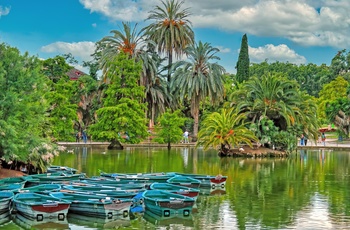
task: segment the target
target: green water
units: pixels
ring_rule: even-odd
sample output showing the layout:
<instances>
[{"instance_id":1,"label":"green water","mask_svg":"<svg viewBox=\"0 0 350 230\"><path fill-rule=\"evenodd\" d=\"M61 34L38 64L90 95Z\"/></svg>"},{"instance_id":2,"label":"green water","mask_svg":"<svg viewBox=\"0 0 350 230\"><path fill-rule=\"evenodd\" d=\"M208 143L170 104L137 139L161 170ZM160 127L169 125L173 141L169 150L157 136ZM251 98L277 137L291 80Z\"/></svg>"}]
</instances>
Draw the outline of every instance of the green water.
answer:
<instances>
[{"instance_id":1,"label":"green water","mask_svg":"<svg viewBox=\"0 0 350 230\"><path fill-rule=\"evenodd\" d=\"M54 162L55 165L63 165L75 168L89 176L97 176L100 169L106 172L168 172L172 171L212 175L222 174L228 176L225 192L217 190L218 194L202 195L198 198L195 211L190 218L181 218L166 220L158 220L148 216L140 216L128 222L107 225L95 223L91 221L75 221L68 219L70 229L182 229L346 229L350 228L350 153L343 151L330 151L322 150L297 152L288 159L249 159L219 158L214 151L204 152L200 149L188 148L174 148L169 153L166 149L150 148L133 148L120 151L97 148L77 148L74 153L65 153L56 158ZM16 229L16 224L10 223L3 225L1 229Z\"/></svg>"}]
</instances>

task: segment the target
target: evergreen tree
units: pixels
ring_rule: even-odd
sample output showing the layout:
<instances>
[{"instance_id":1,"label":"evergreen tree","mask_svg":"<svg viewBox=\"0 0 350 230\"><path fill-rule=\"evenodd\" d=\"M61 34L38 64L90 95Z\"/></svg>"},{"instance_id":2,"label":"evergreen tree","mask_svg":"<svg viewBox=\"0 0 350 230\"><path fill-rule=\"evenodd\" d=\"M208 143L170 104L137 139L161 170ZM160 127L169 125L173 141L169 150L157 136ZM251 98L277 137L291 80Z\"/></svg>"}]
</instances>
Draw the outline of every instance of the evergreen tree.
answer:
<instances>
[{"instance_id":1,"label":"evergreen tree","mask_svg":"<svg viewBox=\"0 0 350 230\"><path fill-rule=\"evenodd\" d=\"M105 97L103 99L103 107L97 110L97 123L90 126L90 133L95 139L111 141L113 146L117 141L124 142L137 143L148 136L145 115L146 105L141 103L144 98L144 87L138 84L139 77L142 70L142 66L140 62L137 62L125 53L121 52L114 60L109 63L109 69L114 69L114 71L110 71L106 73L111 81L104 93L105 93Z\"/></svg>"},{"instance_id":2,"label":"evergreen tree","mask_svg":"<svg viewBox=\"0 0 350 230\"><path fill-rule=\"evenodd\" d=\"M242 82L249 79L249 67L250 63L248 49L248 43L247 36L245 33L242 38L241 46L239 56L236 67L237 71L236 77L237 81L241 83Z\"/></svg>"}]
</instances>

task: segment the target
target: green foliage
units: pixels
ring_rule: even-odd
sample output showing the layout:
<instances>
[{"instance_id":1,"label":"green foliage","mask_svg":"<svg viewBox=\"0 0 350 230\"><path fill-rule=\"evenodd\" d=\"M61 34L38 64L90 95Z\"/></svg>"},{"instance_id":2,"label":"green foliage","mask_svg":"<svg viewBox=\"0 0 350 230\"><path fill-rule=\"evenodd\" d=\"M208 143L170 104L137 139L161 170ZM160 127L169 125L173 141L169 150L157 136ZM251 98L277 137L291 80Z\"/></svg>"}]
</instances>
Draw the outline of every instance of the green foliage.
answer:
<instances>
[{"instance_id":1,"label":"green foliage","mask_svg":"<svg viewBox=\"0 0 350 230\"><path fill-rule=\"evenodd\" d=\"M238 82L242 82L249 79L250 75L249 74L249 68L250 64L248 48L248 41L247 36L245 33L242 38L240 51L238 59L236 66L237 72L236 77Z\"/></svg>"},{"instance_id":2,"label":"green foliage","mask_svg":"<svg viewBox=\"0 0 350 230\"><path fill-rule=\"evenodd\" d=\"M161 143L178 143L182 138L183 131L182 128L184 125L186 118L183 118L180 110L175 110L177 111L172 112L168 109L165 113L160 116L158 120L158 124L155 126L155 130L157 134L156 138L152 139L156 142Z\"/></svg>"},{"instance_id":3,"label":"green foliage","mask_svg":"<svg viewBox=\"0 0 350 230\"><path fill-rule=\"evenodd\" d=\"M74 68L67 64L65 57L59 55L53 58L49 58L43 61L42 62L43 67L41 71L44 75L48 77L49 79L55 83L61 78L64 77L66 77L66 73L71 69ZM66 56L71 58L73 58L70 56Z\"/></svg>"},{"instance_id":4,"label":"green foliage","mask_svg":"<svg viewBox=\"0 0 350 230\"><path fill-rule=\"evenodd\" d=\"M144 99L143 87L137 84L138 82L141 70L141 63L137 62L129 56L121 52L115 59L109 63L109 68L111 71L106 73L111 82L107 87L103 101L103 107L96 111L98 119L96 123L90 126L89 132L95 139L112 141L113 140L119 140L121 143L127 141L131 143L137 143L148 136L147 128L145 118L145 105L140 102ZM122 137L126 132L130 138L126 139Z\"/></svg>"},{"instance_id":5,"label":"green foliage","mask_svg":"<svg viewBox=\"0 0 350 230\"><path fill-rule=\"evenodd\" d=\"M343 77L339 76L336 79L327 84L325 84L320 92L320 97L319 97L317 102L318 106L318 114L321 119L325 119L326 117L326 108L328 104L340 98L346 98L347 96L347 88L349 87L349 83ZM335 114L333 113L337 111L329 112L333 109L329 110L328 111L329 114ZM336 102L334 105L337 104Z\"/></svg>"},{"instance_id":6,"label":"green foliage","mask_svg":"<svg viewBox=\"0 0 350 230\"><path fill-rule=\"evenodd\" d=\"M48 149L53 150L55 149L47 135L48 131L45 125L48 121L46 112L49 108L49 104L43 97L46 91L50 90L47 83L48 78L41 73L42 66L41 62L38 58L29 56L27 53L21 55L18 49L10 47L4 44L0 44L0 137L0 153L1 159L6 161L17 160L27 162L31 153L40 146L46 145ZM37 159L44 159L45 153L39 151Z\"/></svg>"},{"instance_id":7,"label":"green foliage","mask_svg":"<svg viewBox=\"0 0 350 230\"><path fill-rule=\"evenodd\" d=\"M258 140L254 133L246 127L247 123L245 123L245 114L239 114L232 109L223 109L219 112L215 112L209 115L203 120L201 129L198 134L197 146L203 146L205 150L211 147L217 148L218 147L222 150L227 146L232 147L230 146L237 147L241 144L246 144L252 147L252 141L256 141Z\"/></svg>"},{"instance_id":8,"label":"green foliage","mask_svg":"<svg viewBox=\"0 0 350 230\"><path fill-rule=\"evenodd\" d=\"M262 145L266 145L266 144L271 147L274 139L273 137L278 133L279 129L280 128L276 127L273 121L265 117L263 119L256 123L251 123L249 129L254 132L257 137L258 137L259 141Z\"/></svg>"}]
</instances>

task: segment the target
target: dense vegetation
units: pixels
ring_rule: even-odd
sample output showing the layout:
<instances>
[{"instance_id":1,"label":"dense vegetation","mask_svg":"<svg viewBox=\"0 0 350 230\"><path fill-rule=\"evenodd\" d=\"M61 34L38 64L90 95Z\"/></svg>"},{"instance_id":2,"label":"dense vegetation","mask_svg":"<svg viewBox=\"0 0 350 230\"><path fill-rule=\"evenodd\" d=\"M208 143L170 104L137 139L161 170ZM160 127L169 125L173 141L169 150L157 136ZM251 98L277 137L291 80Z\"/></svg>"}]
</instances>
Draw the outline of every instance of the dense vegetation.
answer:
<instances>
[{"instance_id":1,"label":"dense vegetation","mask_svg":"<svg viewBox=\"0 0 350 230\"><path fill-rule=\"evenodd\" d=\"M166 123L163 118L172 114L187 118L182 125L182 130L189 129L194 141L199 130L198 142L207 147L236 147L241 143L258 142L268 147L274 146L290 152L296 145L295 139L303 133L313 139L318 137L320 124L331 122L336 124L343 135L348 136L350 128L349 107L350 53L345 50L340 51L333 59L330 66L310 64L304 65L276 62L249 63L247 34L242 36L242 44L237 66L237 75L225 73L224 68L219 64L218 49L205 42L195 42L195 36L188 18L190 14L189 9L182 9L183 1L167 0L150 12L148 19L150 25L138 31L137 25L124 22L120 30L111 31L112 35L103 38L97 43L93 61L82 63L90 68L89 75L79 76L77 80L71 80L68 74L72 69L71 65L76 60L69 54L41 60L26 53L21 55L18 49L5 44L0 45L0 154L4 162L23 161L43 168L56 153L55 141L73 141L77 132L87 131L90 139L107 141L137 143L147 138L156 123L159 134ZM178 141L180 137L178 129L173 136L156 138L155 140L168 143ZM185 54L189 58L185 60L175 60ZM98 77L98 70L102 70L102 76Z\"/></svg>"}]
</instances>

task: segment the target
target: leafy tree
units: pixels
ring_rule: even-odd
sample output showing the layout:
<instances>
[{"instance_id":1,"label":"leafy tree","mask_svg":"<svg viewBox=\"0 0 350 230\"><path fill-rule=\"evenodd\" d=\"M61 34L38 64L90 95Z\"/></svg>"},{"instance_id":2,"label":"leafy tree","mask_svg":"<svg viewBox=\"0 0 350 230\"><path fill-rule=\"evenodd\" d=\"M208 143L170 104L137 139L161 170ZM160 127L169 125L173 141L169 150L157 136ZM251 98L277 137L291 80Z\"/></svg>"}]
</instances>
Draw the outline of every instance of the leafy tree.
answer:
<instances>
[{"instance_id":1,"label":"leafy tree","mask_svg":"<svg viewBox=\"0 0 350 230\"><path fill-rule=\"evenodd\" d=\"M343 78L342 76L338 76L336 79L327 84L323 85L323 87L319 94L319 97L317 101L318 107L318 116L322 119L326 120L326 108L328 104L340 98L346 98L347 96L347 89L349 85L348 81Z\"/></svg>"},{"instance_id":2,"label":"leafy tree","mask_svg":"<svg viewBox=\"0 0 350 230\"><path fill-rule=\"evenodd\" d=\"M202 127L198 134L197 146L203 146L205 150L211 147L218 147L221 154L226 155L231 147L237 147L241 144L246 144L252 147L252 141L257 141L257 139L253 132L246 127L247 123L245 123L245 114L238 114L234 109L230 108L231 109L223 109L219 112L215 112L209 115L204 119L202 123Z\"/></svg>"},{"instance_id":3,"label":"leafy tree","mask_svg":"<svg viewBox=\"0 0 350 230\"><path fill-rule=\"evenodd\" d=\"M225 71L223 67L217 63L211 63L212 60L216 60L220 59L215 54L220 50L213 47L208 43L202 43L201 41L197 44L192 45L184 49L190 60L186 61L180 61L174 64L175 71L173 75L173 80L171 83L172 92L177 96L178 95L180 100L189 100L190 102L191 114L194 119L193 136L196 138L198 131L200 102L201 102L208 98L212 104L216 103L223 100L224 88L224 79L223 75Z\"/></svg>"},{"instance_id":4,"label":"leafy tree","mask_svg":"<svg viewBox=\"0 0 350 230\"><path fill-rule=\"evenodd\" d=\"M183 127L186 119L182 117L181 112L180 110L175 110L177 111L172 112L168 109L165 113L160 116L158 120L158 126L157 124L155 128L157 135L157 137L153 140L159 143L167 143L168 145L168 149L172 148L171 147L171 143L175 143L179 142L182 138L183 131L181 127Z\"/></svg>"},{"instance_id":5,"label":"leafy tree","mask_svg":"<svg viewBox=\"0 0 350 230\"><path fill-rule=\"evenodd\" d=\"M328 103L325 111L326 117L330 122L334 123L343 134L348 137L350 133L350 102L349 98L342 97L344 98L338 98Z\"/></svg>"},{"instance_id":6,"label":"leafy tree","mask_svg":"<svg viewBox=\"0 0 350 230\"><path fill-rule=\"evenodd\" d=\"M77 110L77 102L72 101L73 96L75 91L74 82L70 80L67 76L59 78L61 79L56 82L57 83L51 82L51 91L46 92L44 96L50 106L47 111L49 115L48 119L47 128L49 131L49 135L56 141L74 141L74 123L78 121Z\"/></svg>"},{"instance_id":7,"label":"leafy tree","mask_svg":"<svg viewBox=\"0 0 350 230\"><path fill-rule=\"evenodd\" d=\"M29 56L28 53L21 55L18 49L8 46L4 44L0 44L0 137L0 155L2 159L7 162L14 161L21 161L35 164L40 161L44 165L48 164L54 155L58 154L57 149L51 142L45 127L47 120L46 113L49 105L43 96L46 91L50 90L47 84L47 77L41 73L42 66L40 60L36 57Z\"/></svg>"},{"instance_id":8,"label":"leafy tree","mask_svg":"<svg viewBox=\"0 0 350 230\"><path fill-rule=\"evenodd\" d=\"M184 49L189 45L194 44L194 33L191 27L191 22L187 19L190 15L188 9L180 9L185 1L171 0L162 1L162 6L156 6L150 13L146 20L153 20L155 21L143 29L148 37L148 39L153 41L156 43L159 54L165 54L168 59L168 67L167 82L169 83L171 78L171 74L170 69L172 65L173 61L173 53L177 58L184 54Z\"/></svg>"},{"instance_id":9,"label":"leafy tree","mask_svg":"<svg viewBox=\"0 0 350 230\"><path fill-rule=\"evenodd\" d=\"M126 54L121 52L116 58L109 63L109 68L113 70L107 73L106 73L111 81L107 86L105 93L105 97L103 100L103 107L96 111L97 117L97 123L90 126L90 134L99 139L112 141L113 144L117 141L122 142L138 143L148 135L145 118L145 105L141 103L144 98L143 87L138 84L139 75L142 70L141 63L132 59ZM127 134L127 139L123 139L124 134Z\"/></svg>"},{"instance_id":10,"label":"leafy tree","mask_svg":"<svg viewBox=\"0 0 350 230\"><path fill-rule=\"evenodd\" d=\"M66 76L66 74L69 70L73 68L73 67L68 64L67 63L65 58L66 57L57 55L56 57L47 59L43 61L42 66L43 64L42 73L45 75L52 81L55 83L62 77Z\"/></svg>"},{"instance_id":11,"label":"leafy tree","mask_svg":"<svg viewBox=\"0 0 350 230\"><path fill-rule=\"evenodd\" d=\"M240 51L238 59L236 66L237 72L236 76L238 82L242 82L250 77L249 73L250 59L249 61L248 43L247 36L245 33L242 38Z\"/></svg>"}]
</instances>

